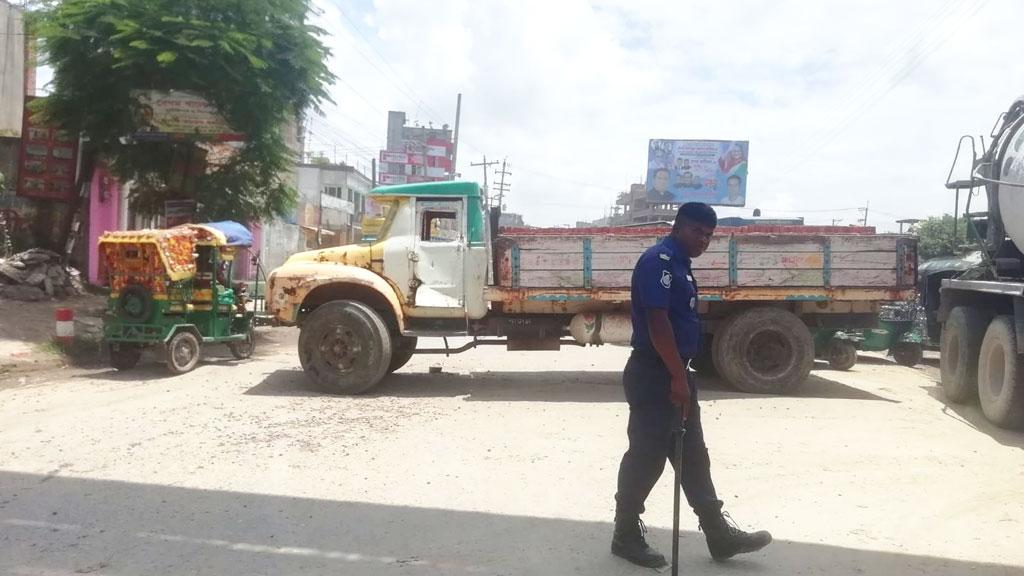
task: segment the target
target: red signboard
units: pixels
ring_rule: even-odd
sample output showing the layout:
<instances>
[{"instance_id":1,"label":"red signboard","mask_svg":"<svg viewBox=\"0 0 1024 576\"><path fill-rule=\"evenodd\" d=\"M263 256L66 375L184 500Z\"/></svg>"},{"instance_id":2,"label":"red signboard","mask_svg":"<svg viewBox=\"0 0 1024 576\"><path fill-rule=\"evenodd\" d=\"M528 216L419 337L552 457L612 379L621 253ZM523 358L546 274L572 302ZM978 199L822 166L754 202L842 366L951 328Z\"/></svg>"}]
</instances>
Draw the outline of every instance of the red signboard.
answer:
<instances>
[{"instance_id":1,"label":"red signboard","mask_svg":"<svg viewBox=\"0 0 1024 576\"><path fill-rule=\"evenodd\" d=\"M26 105L23 117L23 127L20 156L17 192L18 196L67 202L76 198L75 188L78 150L78 138L74 134L35 122L27 104L35 98L26 97Z\"/></svg>"}]
</instances>

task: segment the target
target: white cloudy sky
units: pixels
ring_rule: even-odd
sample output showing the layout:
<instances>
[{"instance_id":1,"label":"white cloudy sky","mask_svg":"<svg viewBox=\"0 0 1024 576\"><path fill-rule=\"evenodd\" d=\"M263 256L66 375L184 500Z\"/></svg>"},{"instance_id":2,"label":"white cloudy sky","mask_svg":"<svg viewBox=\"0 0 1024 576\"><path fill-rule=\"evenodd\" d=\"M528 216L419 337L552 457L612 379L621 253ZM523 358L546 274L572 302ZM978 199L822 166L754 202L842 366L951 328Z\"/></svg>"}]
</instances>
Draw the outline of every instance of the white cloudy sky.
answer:
<instances>
[{"instance_id":1,"label":"white cloudy sky","mask_svg":"<svg viewBox=\"0 0 1024 576\"><path fill-rule=\"evenodd\" d=\"M422 123L454 124L456 93L464 97L458 172L479 182L484 174L469 163L507 158L512 174L508 210L523 213L529 225L554 226L603 217L617 194L643 178L649 138L750 140L751 146L747 209L719 209L722 215L746 215L758 207L767 216L804 216L808 223L856 223L860 207L870 203L869 224L895 231L895 220L952 212L953 195L942 187L960 134L987 134L999 113L1024 91L1024 68L1015 59L1024 0L734 0L726 2L647 0L313 0L333 54L330 66L339 79L331 90L334 102L311 124L309 149L365 167L386 140L386 111L401 110Z\"/></svg>"},{"instance_id":2,"label":"white cloudy sky","mask_svg":"<svg viewBox=\"0 0 1024 576\"><path fill-rule=\"evenodd\" d=\"M710 2L654 0L430 0L316 0L334 55L330 66L340 79L332 90L336 105L327 107L327 117L314 122L310 147L363 163L385 140L386 110L398 109L423 122L454 123L456 93L464 95L459 171L465 178L482 179L482 172L468 163L507 157L513 174L508 209L523 213L531 225L558 225L602 216L618 191L643 178L649 138L747 139L752 144L747 208L761 207L766 216L805 215L809 222L851 224L859 217L856 208L870 202L870 224L893 230L895 219L951 212L954 198L941 186L961 133L987 134L995 118L1024 90L1024 70L1011 55L1017 46L1024 2L1017 0L745 0Z\"/></svg>"}]
</instances>

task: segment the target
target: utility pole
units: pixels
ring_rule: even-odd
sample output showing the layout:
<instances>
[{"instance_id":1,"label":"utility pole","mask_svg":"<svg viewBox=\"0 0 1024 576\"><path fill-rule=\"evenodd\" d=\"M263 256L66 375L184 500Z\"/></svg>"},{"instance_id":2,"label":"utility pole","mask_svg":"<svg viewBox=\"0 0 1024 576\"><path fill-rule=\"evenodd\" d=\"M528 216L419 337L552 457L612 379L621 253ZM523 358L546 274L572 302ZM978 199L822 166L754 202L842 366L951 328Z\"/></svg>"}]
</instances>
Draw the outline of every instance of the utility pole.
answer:
<instances>
[{"instance_id":1,"label":"utility pole","mask_svg":"<svg viewBox=\"0 0 1024 576\"><path fill-rule=\"evenodd\" d=\"M867 200L865 208L858 208L859 211L863 213L863 217L860 221L862 225L866 227L868 223L868 218L870 203L871 202Z\"/></svg>"},{"instance_id":2,"label":"utility pole","mask_svg":"<svg viewBox=\"0 0 1024 576\"><path fill-rule=\"evenodd\" d=\"M454 131L453 140L453 151L452 158L451 179L454 180L456 176L457 164L457 159L461 113L462 94L459 92L457 99L457 106Z\"/></svg>"},{"instance_id":3,"label":"utility pole","mask_svg":"<svg viewBox=\"0 0 1024 576\"><path fill-rule=\"evenodd\" d=\"M480 163L471 163L470 166L473 167L483 167L483 177L484 190L488 192L488 170L490 166L498 164L497 161L488 162L485 155L483 157L483 161Z\"/></svg>"},{"instance_id":4,"label":"utility pole","mask_svg":"<svg viewBox=\"0 0 1024 576\"><path fill-rule=\"evenodd\" d=\"M500 172L496 170L495 173L501 176L499 185L498 186L498 204L499 208L504 209L503 198L505 191L506 193L511 185L510 183L506 188L505 179L505 175L511 176L511 173L506 170L507 164L507 159L502 161L502 167Z\"/></svg>"},{"instance_id":5,"label":"utility pole","mask_svg":"<svg viewBox=\"0 0 1024 576\"><path fill-rule=\"evenodd\" d=\"M834 218L833 217L831 226L834 227L838 224L836 223L842 222L842 219L838 219Z\"/></svg>"}]
</instances>

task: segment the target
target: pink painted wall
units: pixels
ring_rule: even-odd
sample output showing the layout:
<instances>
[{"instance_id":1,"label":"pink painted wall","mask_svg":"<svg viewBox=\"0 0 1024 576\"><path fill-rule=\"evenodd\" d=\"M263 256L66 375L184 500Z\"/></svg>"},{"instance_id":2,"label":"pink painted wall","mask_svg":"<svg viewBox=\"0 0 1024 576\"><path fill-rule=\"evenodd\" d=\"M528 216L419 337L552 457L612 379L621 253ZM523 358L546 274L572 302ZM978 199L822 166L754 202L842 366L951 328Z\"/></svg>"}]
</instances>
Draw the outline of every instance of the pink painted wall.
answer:
<instances>
[{"instance_id":1,"label":"pink painted wall","mask_svg":"<svg viewBox=\"0 0 1024 576\"><path fill-rule=\"evenodd\" d=\"M89 265L88 276L89 282L93 284L105 284L105 279L99 278L99 261L97 241L104 232L120 229L119 217L121 200L120 195L121 187L119 182L103 167L98 167L94 174L90 190L90 201L88 235L88 261Z\"/></svg>"}]
</instances>

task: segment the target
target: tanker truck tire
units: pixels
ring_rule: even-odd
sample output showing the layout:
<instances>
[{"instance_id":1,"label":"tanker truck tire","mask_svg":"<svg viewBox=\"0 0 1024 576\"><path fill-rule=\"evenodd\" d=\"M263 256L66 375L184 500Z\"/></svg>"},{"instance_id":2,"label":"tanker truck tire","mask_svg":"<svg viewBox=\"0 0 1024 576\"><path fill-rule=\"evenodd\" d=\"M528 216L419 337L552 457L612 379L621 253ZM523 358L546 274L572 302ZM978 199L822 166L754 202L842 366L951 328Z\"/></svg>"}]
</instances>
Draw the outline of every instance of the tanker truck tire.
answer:
<instances>
[{"instance_id":1,"label":"tanker truck tire","mask_svg":"<svg viewBox=\"0 0 1024 576\"><path fill-rule=\"evenodd\" d=\"M981 408L988 420L1000 427L1014 429L1024 427L1024 362L1017 352L1017 343L1013 316L998 316L990 323L982 341L978 362L978 392Z\"/></svg>"},{"instance_id":2,"label":"tanker truck tire","mask_svg":"<svg viewBox=\"0 0 1024 576\"><path fill-rule=\"evenodd\" d=\"M814 364L814 349L812 337L808 328L796 315L782 308L760 307L739 312L725 327L720 344L721 355L719 361L723 377L737 389L749 393L772 394L786 394L795 392L806 380Z\"/></svg>"},{"instance_id":3,"label":"tanker truck tire","mask_svg":"<svg viewBox=\"0 0 1024 576\"><path fill-rule=\"evenodd\" d=\"M978 357L982 339L985 333L987 320L984 314L978 309L963 306L953 308L942 329L940 340L940 379L945 398L954 403L966 403L974 398L978 391L977 379Z\"/></svg>"},{"instance_id":4,"label":"tanker truck tire","mask_svg":"<svg viewBox=\"0 0 1024 576\"><path fill-rule=\"evenodd\" d=\"M378 313L361 302L343 300L328 303L316 308L302 324L298 345L300 363L308 378L319 387L331 394L352 395L364 392L376 385L387 373L392 360L392 338L387 326Z\"/></svg>"}]
</instances>

